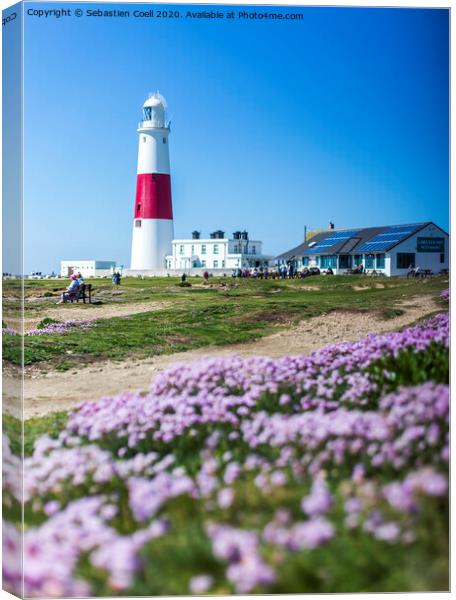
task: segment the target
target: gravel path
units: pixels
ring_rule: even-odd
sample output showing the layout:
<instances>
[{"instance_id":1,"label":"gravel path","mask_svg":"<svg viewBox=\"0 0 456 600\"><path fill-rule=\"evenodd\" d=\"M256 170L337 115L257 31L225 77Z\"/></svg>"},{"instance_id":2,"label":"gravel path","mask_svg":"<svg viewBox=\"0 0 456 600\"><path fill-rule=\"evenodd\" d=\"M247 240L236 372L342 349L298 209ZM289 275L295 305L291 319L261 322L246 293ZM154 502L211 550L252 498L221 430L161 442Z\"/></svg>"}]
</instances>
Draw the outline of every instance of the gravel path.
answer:
<instances>
[{"instance_id":1,"label":"gravel path","mask_svg":"<svg viewBox=\"0 0 456 600\"><path fill-rule=\"evenodd\" d=\"M76 371L40 373L24 380L25 417L39 416L58 411L70 409L85 399L95 400L105 396L115 395L125 391L144 390L148 388L153 377L162 370L177 362L190 361L208 356L234 354L244 357L255 355L261 355L276 358L286 355L307 354L330 343L345 341L354 341L372 332L385 332L406 326L439 308L431 296L420 296L393 307L403 309L406 313L392 319L384 320L374 313L357 313L345 311L333 312L303 321L289 329L281 331L252 342L235 345L205 347L200 349L143 359L132 360L116 363L111 361L99 362ZM4 376L4 409L14 413L11 398L14 394L14 381ZM116 309L126 308L117 305ZM134 309L140 309L139 303Z\"/></svg>"}]
</instances>

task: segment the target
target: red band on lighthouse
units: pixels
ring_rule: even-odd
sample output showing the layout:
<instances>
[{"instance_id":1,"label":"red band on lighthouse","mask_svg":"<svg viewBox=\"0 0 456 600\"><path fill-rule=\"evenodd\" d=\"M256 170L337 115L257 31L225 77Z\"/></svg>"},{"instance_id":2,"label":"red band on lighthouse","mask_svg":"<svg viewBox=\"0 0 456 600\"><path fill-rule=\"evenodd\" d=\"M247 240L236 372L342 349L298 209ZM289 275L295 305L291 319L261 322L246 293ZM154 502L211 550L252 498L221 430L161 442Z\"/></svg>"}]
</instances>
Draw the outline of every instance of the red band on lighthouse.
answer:
<instances>
[{"instance_id":1,"label":"red band on lighthouse","mask_svg":"<svg viewBox=\"0 0 456 600\"><path fill-rule=\"evenodd\" d=\"M135 211L135 219L173 219L170 177L169 174L156 173L154 174L137 174L137 181Z\"/></svg>"}]
</instances>

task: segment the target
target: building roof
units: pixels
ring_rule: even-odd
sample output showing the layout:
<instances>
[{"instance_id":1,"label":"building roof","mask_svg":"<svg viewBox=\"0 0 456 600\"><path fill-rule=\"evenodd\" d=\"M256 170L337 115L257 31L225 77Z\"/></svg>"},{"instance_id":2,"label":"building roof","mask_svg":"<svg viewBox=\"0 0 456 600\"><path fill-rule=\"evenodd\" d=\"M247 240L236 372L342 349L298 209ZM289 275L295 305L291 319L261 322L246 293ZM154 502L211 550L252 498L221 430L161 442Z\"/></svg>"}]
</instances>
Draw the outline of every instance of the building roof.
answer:
<instances>
[{"instance_id":1,"label":"building roof","mask_svg":"<svg viewBox=\"0 0 456 600\"><path fill-rule=\"evenodd\" d=\"M387 252L392 248L428 225L432 222L422 222L413 224L397 225L352 229L337 230L331 229L318 233L307 241L292 249L277 256L276 259L286 260L305 255L309 256L316 255L381 252Z\"/></svg>"}]
</instances>

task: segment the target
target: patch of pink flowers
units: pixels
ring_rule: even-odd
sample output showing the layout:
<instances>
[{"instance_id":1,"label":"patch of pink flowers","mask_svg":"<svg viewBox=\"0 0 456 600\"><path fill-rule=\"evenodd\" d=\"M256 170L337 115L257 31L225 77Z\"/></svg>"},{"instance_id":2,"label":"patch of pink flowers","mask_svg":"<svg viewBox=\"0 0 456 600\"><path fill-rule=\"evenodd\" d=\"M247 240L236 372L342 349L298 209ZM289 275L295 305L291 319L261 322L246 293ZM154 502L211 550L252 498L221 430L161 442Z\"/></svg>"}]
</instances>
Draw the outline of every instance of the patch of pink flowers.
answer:
<instances>
[{"instance_id":1,"label":"patch of pink flowers","mask_svg":"<svg viewBox=\"0 0 456 600\"><path fill-rule=\"evenodd\" d=\"M142 550L155 539L173 535L173 506L192 506L202 520L202 533L224 577L222 588L213 574L198 568L186 582L191 593L231 589L241 594L275 589L283 562L294 553L309 553L332 544L341 532L354 530L381 544L410 544L414 539L416 522L422 503L437 501L448 496L449 386L431 381L413 386L394 386L394 373L374 368L383 358L398 359L403 352L412 351L414 356L433 347L448 348L448 315L441 315L401 332L370 336L358 342L331 345L308 356L285 357L280 359L221 357L175 366L157 376L147 394L131 393L84 404L72 413L58 440L43 436L36 441L33 455L23 461L26 510L38 517L39 523L26 529L24 537L25 592L27 596L81 596L94 594L91 580L83 577L78 566L83 558L103 574L110 592L134 590L135 577L146 567ZM4 480L6 500L19 501L23 490L17 484L17 470L23 467L4 442ZM10 590L20 582L20 564L7 560L3 579ZM8 524L5 540L12 548L18 545L17 531ZM130 522L129 534L119 530L119 514ZM253 514L249 513L247 493L255 499Z\"/></svg>"},{"instance_id":2,"label":"patch of pink flowers","mask_svg":"<svg viewBox=\"0 0 456 600\"><path fill-rule=\"evenodd\" d=\"M77 330L84 330L92 328L94 325L94 320L79 321L75 320L68 320L63 322L51 323L48 324L42 328L37 328L29 331L24 335L28 336L32 336L54 334L62 334Z\"/></svg>"}]
</instances>

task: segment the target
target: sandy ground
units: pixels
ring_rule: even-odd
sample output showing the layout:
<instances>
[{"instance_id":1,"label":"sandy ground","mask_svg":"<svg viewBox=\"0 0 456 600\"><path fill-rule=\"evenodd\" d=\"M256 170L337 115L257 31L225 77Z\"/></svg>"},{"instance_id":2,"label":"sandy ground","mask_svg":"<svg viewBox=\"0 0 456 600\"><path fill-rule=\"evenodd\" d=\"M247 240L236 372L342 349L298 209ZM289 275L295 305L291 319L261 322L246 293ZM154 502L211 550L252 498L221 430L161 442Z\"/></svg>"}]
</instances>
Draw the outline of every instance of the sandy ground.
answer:
<instances>
[{"instance_id":1,"label":"sandy ground","mask_svg":"<svg viewBox=\"0 0 456 600\"><path fill-rule=\"evenodd\" d=\"M210 347L140 360L133 360L117 363L110 361L95 364L77 371L38 373L24 379L25 419L71 408L86 399L96 400L104 396L116 395L124 391L146 390L154 376L176 362L190 361L209 356L235 354L242 357L261 355L277 358L286 355L307 354L327 344L343 341L354 341L372 332L385 332L406 326L438 308L432 296L422 296L394 306L406 310L403 315L387 320L383 320L373 313L355 313L346 311L334 312L303 321L294 327L245 344ZM7 412L16 413L11 401L17 383L4 376L4 408ZM113 310L127 309L128 307L116 306ZM140 309L139 303L134 309Z\"/></svg>"},{"instance_id":2,"label":"sandy ground","mask_svg":"<svg viewBox=\"0 0 456 600\"><path fill-rule=\"evenodd\" d=\"M173 303L164 301L156 302L148 301L150 302L124 303L112 303L99 305L93 304L74 304L69 308L65 308L59 305L54 305L47 310L45 316L60 321L71 320L82 321L92 319L102 319L121 316L126 316L139 313L160 310L169 306ZM24 331L27 332L35 328L40 321L45 317L43 315L38 318L24 318ZM8 318L6 315L4 319L10 327L18 330L20 322L19 319Z\"/></svg>"}]
</instances>

